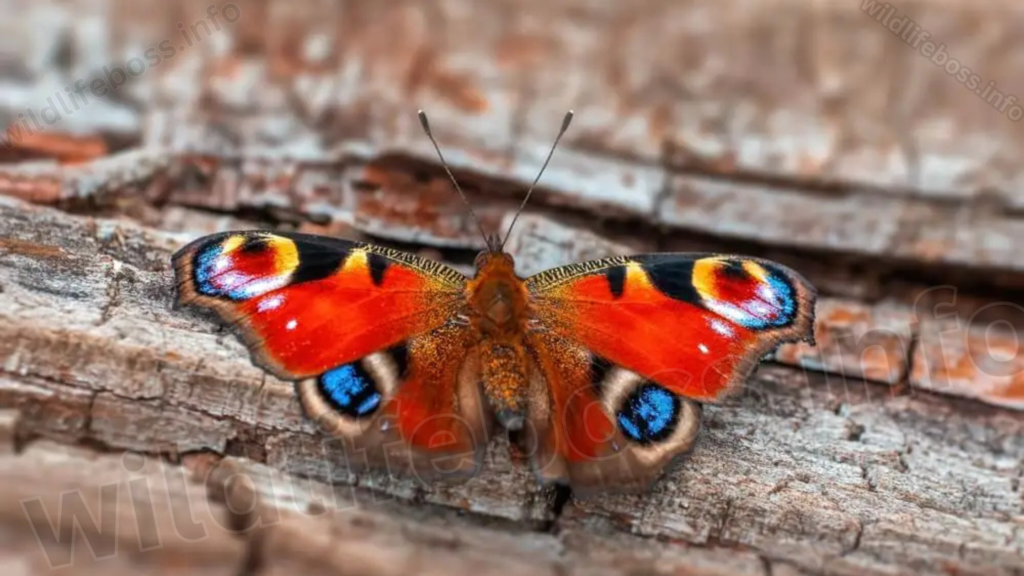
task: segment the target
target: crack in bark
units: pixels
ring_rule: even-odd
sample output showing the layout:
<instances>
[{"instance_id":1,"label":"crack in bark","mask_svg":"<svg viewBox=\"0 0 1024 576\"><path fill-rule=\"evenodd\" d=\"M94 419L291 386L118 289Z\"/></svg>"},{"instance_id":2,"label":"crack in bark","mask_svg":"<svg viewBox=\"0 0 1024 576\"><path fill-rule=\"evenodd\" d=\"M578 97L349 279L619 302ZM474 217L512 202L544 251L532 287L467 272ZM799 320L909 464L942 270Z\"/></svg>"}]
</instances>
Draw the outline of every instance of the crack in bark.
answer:
<instances>
[{"instance_id":1,"label":"crack in bark","mask_svg":"<svg viewBox=\"0 0 1024 576\"><path fill-rule=\"evenodd\" d=\"M103 326L111 319L113 311L119 304L121 296L121 288L120 284L122 277L123 263L119 260L113 258L112 263L110 282L106 291L106 296L107 300L102 307L100 317L95 326Z\"/></svg>"}]
</instances>

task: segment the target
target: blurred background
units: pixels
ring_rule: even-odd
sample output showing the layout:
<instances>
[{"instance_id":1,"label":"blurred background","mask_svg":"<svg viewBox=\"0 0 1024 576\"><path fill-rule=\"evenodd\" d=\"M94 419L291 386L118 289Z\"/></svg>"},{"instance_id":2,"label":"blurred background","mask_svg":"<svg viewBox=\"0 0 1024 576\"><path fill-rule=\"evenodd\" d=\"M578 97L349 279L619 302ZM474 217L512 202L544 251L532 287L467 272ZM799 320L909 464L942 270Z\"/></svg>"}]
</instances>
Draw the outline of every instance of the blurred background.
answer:
<instances>
[{"instance_id":1,"label":"blurred background","mask_svg":"<svg viewBox=\"0 0 1024 576\"><path fill-rule=\"evenodd\" d=\"M507 183L481 192L486 198L515 196L536 172L567 108L577 117L544 181L548 204L591 205L600 218L643 219L674 230L847 253L949 262L960 266L1010 265L1014 211L1021 206L1020 142L1024 81L1015 73L1024 57L1016 47L1020 14L1011 3L902 2L899 7L873 0L740 2L648 1L626 4L568 0L553 2L270 1L225 3L94 0L60 1L4 1L0 96L5 161L33 158L75 161L138 148L286 165L344 167L389 155L436 164L415 117L416 108L426 109L452 165ZM359 209L325 191L316 199L293 183L288 198L254 200L249 189L207 203L274 204L306 214ZM977 237L959 237L950 210L977 201L1001 212ZM475 245L451 232L445 240L456 247ZM243 167L244 177L271 167Z\"/></svg>"},{"instance_id":2,"label":"blurred background","mask_svg":"<svg viewBox=\"0 0 1024 576\"><path fill-rule=\"evenodd\" d=\"M425 109L444 155L489 231L502 232L550 148L566 110L576 114L509 243L522 275L574 261L630 251L709 251L753 254L789 264L819 287L817 345L785 345L774 358L790 370L776 380L813 382L811 396L827 390L829 414L842 419L858 404L892 417L858 458L873 504L878 484L863 459L896 469L895 489L910 470L932 470L915 459L899 425L903 412L937 418L919 436L962 449L933 468L948 472L983 461L1004 492L991 497L967 475L948 481L971 493L954 497L937 488L931 507L978 502L978 518L995 510L1019 524L988 529L1010 550L999 560L1020 570L1021 434L997 426L1018 424L1024 404L1024 353L1017 336L1024 319L1024 15L1024 4L1009 1L881 0L490 0L235 0L0 0L0 202L2 236L28 237L41 226L33 209L47 206L78 217L142 227L148 235L128 262L167 275L167 250L151 248L157 237L174 245L219 230L264 227L342 236L393 245L447 261L469 274L474 253L485 246L418 123L417 109ZM696 497L662 506L687 518L664 520L688 541L756 542L774 554L790 544L701 529L702 502ZM777 493L737 487L725 513L767 516L758 504ZM807 477L855 459L831 444L809 450L824 463ZM961 439L980 431L992 436L991 455ZM810 515L817 505L793 500L781 509ZM748 462L772 439L723 461ZM992 416L945 431L946 418ZM796 437L801 451L824 436ZM626 503L610 513L617 519L635 509ZM663 525L632 530L664 536ZM812 532L833 521L822 511ZM152 313L164 327L180 321ZM32 327L28 312L14 318ZM870 404L896 398L907 404Z\"/></svg>"}]
</instances>

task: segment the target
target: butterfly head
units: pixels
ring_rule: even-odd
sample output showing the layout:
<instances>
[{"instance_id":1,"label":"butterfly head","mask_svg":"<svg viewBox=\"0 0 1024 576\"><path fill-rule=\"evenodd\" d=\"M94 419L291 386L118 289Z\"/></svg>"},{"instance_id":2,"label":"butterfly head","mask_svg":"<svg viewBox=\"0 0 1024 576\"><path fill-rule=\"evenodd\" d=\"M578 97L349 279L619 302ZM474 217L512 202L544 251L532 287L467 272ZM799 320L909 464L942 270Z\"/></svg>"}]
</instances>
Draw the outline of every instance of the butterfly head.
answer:
<instances>
[{"instance_id":1,"label":"butterfly head","mask_svg":"<svg viewBox=\"0 0 1024 576\"><path fill-rule=\"evenodd\" d=\"M511 254L498 250L483 250L476 257L474 263L476 270L476 278L485 275L506 275L510 272L514 273L514 259Z\"/></svg>"}]
</instances>

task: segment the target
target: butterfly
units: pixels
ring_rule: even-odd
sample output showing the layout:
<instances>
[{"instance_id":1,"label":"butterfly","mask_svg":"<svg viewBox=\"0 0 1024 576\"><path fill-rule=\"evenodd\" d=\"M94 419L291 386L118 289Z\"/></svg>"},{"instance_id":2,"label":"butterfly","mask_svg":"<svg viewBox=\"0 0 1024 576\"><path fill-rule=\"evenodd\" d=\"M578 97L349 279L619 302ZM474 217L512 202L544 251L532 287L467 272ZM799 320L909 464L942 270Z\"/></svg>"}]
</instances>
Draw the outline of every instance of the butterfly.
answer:
<instances>
[{"instance_id":1,"label":"butterfly","mask_svg":"<svg viewBox=\"0 0 1024 576\"><path fill-rule=\"evenodd\" d=\"M796 272L776 262L744 256L686 253L661 253L614 257L563 266L522 279L499 237L483 235L488 248L477 256L472 278L444 264L391 248L330 237L269 231L234 231L201 237L173 255L179 302L211 308L236 329L257 364L280 379L294 381L303 412L330 435L347 441L349 465L412 471L421 476L473 475L480 469L488 439L501 427L511 432L517 450L543 482L568 483L577 494L607 489L642 490L659 477L666 464L691 447L701 424L701 403L718 401L736 391L763 356L783 341L811 340L816 289ZM466 200L445 162L422 111L419 119L460 195ZM554 145L569 125L568 113Z\"/></svg>"}]
</instances>

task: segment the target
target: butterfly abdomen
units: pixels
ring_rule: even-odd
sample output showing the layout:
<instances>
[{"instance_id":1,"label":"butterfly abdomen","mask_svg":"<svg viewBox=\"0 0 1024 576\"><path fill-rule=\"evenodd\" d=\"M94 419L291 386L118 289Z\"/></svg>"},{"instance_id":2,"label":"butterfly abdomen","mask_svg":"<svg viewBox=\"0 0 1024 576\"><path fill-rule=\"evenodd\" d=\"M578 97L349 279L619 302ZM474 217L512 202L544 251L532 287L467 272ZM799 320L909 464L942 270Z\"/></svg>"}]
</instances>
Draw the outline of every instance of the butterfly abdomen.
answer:
<instances>
[{"instance_id":1,"label":"butterfly abdomen","mask_svg":"<svg viewBox=\"0 0 1024 576\"><path fill-rule=\"evenodd\" d=\"M481 374L484 392L495 414L502 425L511 430L519 430L525 418L527 381L527 367L528 357L521 343L506 344L485 340L480 352L481 358Z\"/></svg>"}]
</instances>

